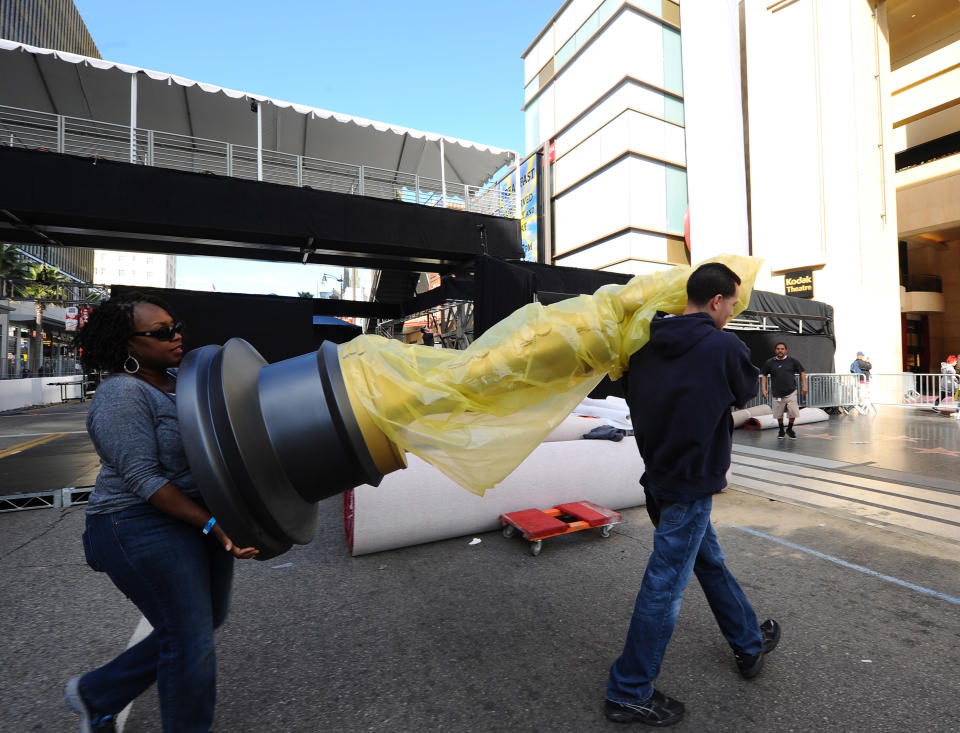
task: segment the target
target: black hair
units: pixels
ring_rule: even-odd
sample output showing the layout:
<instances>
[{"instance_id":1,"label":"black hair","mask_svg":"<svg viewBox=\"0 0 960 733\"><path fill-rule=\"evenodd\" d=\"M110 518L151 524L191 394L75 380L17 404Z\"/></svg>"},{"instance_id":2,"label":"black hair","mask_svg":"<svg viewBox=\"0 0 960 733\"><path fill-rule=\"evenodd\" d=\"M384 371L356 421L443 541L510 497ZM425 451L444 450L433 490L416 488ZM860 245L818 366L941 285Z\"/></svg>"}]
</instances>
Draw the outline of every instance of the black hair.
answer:
<instances>
[{"instance_id":1,"label":"black hair","mask_svg":"<svg viewBox=\"0 0 960 733\"><path fill-rule=\"evenodd\" d=\"M727 297L732 296L741 282L740 277L728 267L722 263L712 262L701 265L689 276L686 287L688 302L700 306L706 305L717 294Z\"/></svg>"},{"instance_id":2,"label":"black hair","mask_svg":"<svg viewBox=\"0 0 960 733\"><path fill-rule=\"evenodd\" d=\"M82 349L81 360L86 371L106 370L112 372L120 371L129 354L127 342L134 330L134 307L140 303L148 303L162 308L176 321L176 317L168 303L155 296L135 291L130 291L112 298L94 308L87 323L83 326L74 338L74 345Z\"/></svg>"},{"instance_id":3,"label":"black hair","mask_svg":"<svg viewBox=\"0 0 960 733\"><path fill-rule=\"evenodd\" d=\"M789 350L789 348L787 344L785 342L781 341L775 344L775 348L778 346L782 345L787 350Z\"/></svg>"}]
</instances>

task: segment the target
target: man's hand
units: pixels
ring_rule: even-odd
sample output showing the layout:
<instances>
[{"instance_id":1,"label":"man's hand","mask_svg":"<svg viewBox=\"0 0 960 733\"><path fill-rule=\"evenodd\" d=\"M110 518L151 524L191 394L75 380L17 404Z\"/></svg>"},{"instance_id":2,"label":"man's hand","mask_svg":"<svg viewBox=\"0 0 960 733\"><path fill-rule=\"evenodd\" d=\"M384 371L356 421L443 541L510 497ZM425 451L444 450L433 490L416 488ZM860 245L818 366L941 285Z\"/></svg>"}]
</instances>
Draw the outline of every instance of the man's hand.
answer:
<instances>
[{"instance_id":1,"label":"man's hand","mask_svg":"<svg viewBox=\"0 0 960 733\"><path fill-rule=\"evenodd\" d=\"M768 397L768 390L767 392L766 388L762 388L762 394L764 399L767 399Z\"/></svg>"},{"instance_id":2,"label":"man's hand","mask_svg":"<svg viewBox=\"0 0 960 733\"><path fill-rule=\"evenodd\" d=\"M806 384L803 384L802 387L802 393L805 397L808 393L808 389Z\"/></svg>"}]
</instances>

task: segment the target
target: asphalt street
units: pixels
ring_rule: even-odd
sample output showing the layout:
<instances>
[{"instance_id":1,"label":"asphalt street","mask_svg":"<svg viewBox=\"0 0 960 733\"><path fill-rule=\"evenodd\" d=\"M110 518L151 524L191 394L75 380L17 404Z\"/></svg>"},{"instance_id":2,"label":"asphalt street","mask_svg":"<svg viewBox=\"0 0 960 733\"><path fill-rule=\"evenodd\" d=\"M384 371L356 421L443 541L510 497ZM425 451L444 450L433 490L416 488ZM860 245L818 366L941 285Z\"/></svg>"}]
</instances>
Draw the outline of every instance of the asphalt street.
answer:
<instances>
[{"instance_id":1,"label":"asphalt street","mask_svg":"<svg viewBox=\"0 0 960 733\"><path fill-rule=\"evenodd\" d=\"M89 402L67 404L9 412L0 414L0 496L56 490L67 487L90 486L95 481L99 463L85 427L85 422Z\"/></svg>"},{"instance_id":2,"label":"asphalt street","mask_svg":"<svg viewBox=\"0 0 960 733\"><path fill-rule=\"evenodd\" d=\"M522 540L493 533L455 539L354 558L347 553L342 530L342 504L338 496L319 503L320 526L316 540L271 561L238 563L232 614L218 638L218 731L624 731L603 717L602 705L608 666L619 653L653 536L644 509L629 509L609 539L586 531L545 541L541 556L531 557ZM716 498L713 520L730 565L762 618L773 617L783 624L783 639L757 680L742 680L696 583L689 588L657 687L687 703L687 715L676 731L960 731L956 676L960 655L960 542L928 532L868 520L840 508L825 509L734 485ZM77 719L61 705L63 681L118 653L136 629L140 615L104 576L85 567L80 543L84 507L0 513L0 731L75 731ZM783 452L780 474L816 468L797 460L802 441L780 449L773 435L756 435L737 447ZM124 728L127 733L160 731L155 691L149 691L134 705ZM842 436L856 424L839 420L828 425ZM931 479L954 491L939 469ZM903 441L890 441L884 451L904 450ZM919 463L903 476L916 482ZM848 463L862 473L871 461Z\"/></svg>"}]
</instances>

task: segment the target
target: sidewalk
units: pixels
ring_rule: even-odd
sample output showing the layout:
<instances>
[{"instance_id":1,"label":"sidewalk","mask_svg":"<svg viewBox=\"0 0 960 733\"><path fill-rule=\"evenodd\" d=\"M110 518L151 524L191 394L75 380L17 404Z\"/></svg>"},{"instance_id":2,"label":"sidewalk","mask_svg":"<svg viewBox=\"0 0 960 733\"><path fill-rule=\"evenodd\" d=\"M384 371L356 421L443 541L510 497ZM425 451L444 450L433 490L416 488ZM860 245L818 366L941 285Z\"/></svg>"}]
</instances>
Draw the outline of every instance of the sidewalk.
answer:
<instances>
[{"instance_id":1,"label":"sidewalk","mask_svg":"<svg viewBox=\"0 0 960 733\"><path fill-rule=\"evenodd\" d=\"M829 421L796 426L797 440L777 440L775 429L756 431L741 429L734 431L735 445L770 448L786 455L794 453L867 466L879 471L893 471L931 478L956 479L960 474L960 421L945 414L936 413L929 409L913 408L879 407L876 415L831 416Z\"/></svg>"},{"instance_id":2,"label":"sidewalk","mask_svg":"<svg viewBox=\"0 0 960 733\"><path fill-rule=\"evenodd\" d=\"M602 702L607 669L620 650L653 535L644 509L629 510L608 540L586 531L548 540L541 555L534 559L519 540L489 532L474 546L468 537L355 558L345 551L340 497L319 503L320 525L316 540L271 561L238 563L233 611L218 641L219 695L216 729L237 733L343 731L624 731L602 717ZM729 563L762 618L775 616L784 626L783 640L756 681L742 680L696 583L688 590L658 686L687 703L687 716L675 731L952 731L960 717L960 701L954 691L960 649L949 641L960 635L960 545L927 535L906 535L808 508L732 490L716 496L714 521ZM80 543L83 507L0 514L0 548L2 665L0 731L74 730L76 719L61 706L64 679L116 654L134 631L140 616L106 578L83 565ZM836 434L834 441L808 437L777 448L775 434L737 435L737 447L783 450L785 458L865 459L860 442L869 425L842 418L809 430ZM154 691L138 700L126 725L126 733L160 731ZM859 468L889 471L898 460L920 477L920 458L885 456L880 451ZM904 435L940 431L909 419L904 424ZM905 453L908 442L889 440L889 453ZM815 456L814 447L829 444L838 454ZM869 431L877 439L887 422L876 422ZM951 456L917 453L939 462Z\"/></svg>"}]
</instances>

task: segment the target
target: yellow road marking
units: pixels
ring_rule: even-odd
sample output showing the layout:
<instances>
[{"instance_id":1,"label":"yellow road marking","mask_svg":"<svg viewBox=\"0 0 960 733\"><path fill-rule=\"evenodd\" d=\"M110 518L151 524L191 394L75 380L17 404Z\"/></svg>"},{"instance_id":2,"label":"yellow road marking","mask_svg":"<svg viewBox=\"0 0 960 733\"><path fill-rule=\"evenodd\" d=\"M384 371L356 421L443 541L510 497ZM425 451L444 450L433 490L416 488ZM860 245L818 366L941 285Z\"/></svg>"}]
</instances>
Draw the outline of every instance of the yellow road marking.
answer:
<instances>
[{"instance_id":1,"label":"yellow road marking","mask_svg":"<svg viewBox=\"0 0 960 733\"><path fill-rule=\"evenodd\" d=\"M43 444L67 435L67 433L51 433L9 447L0 451L0 459Z\"/></svg>"}]
</instances>

